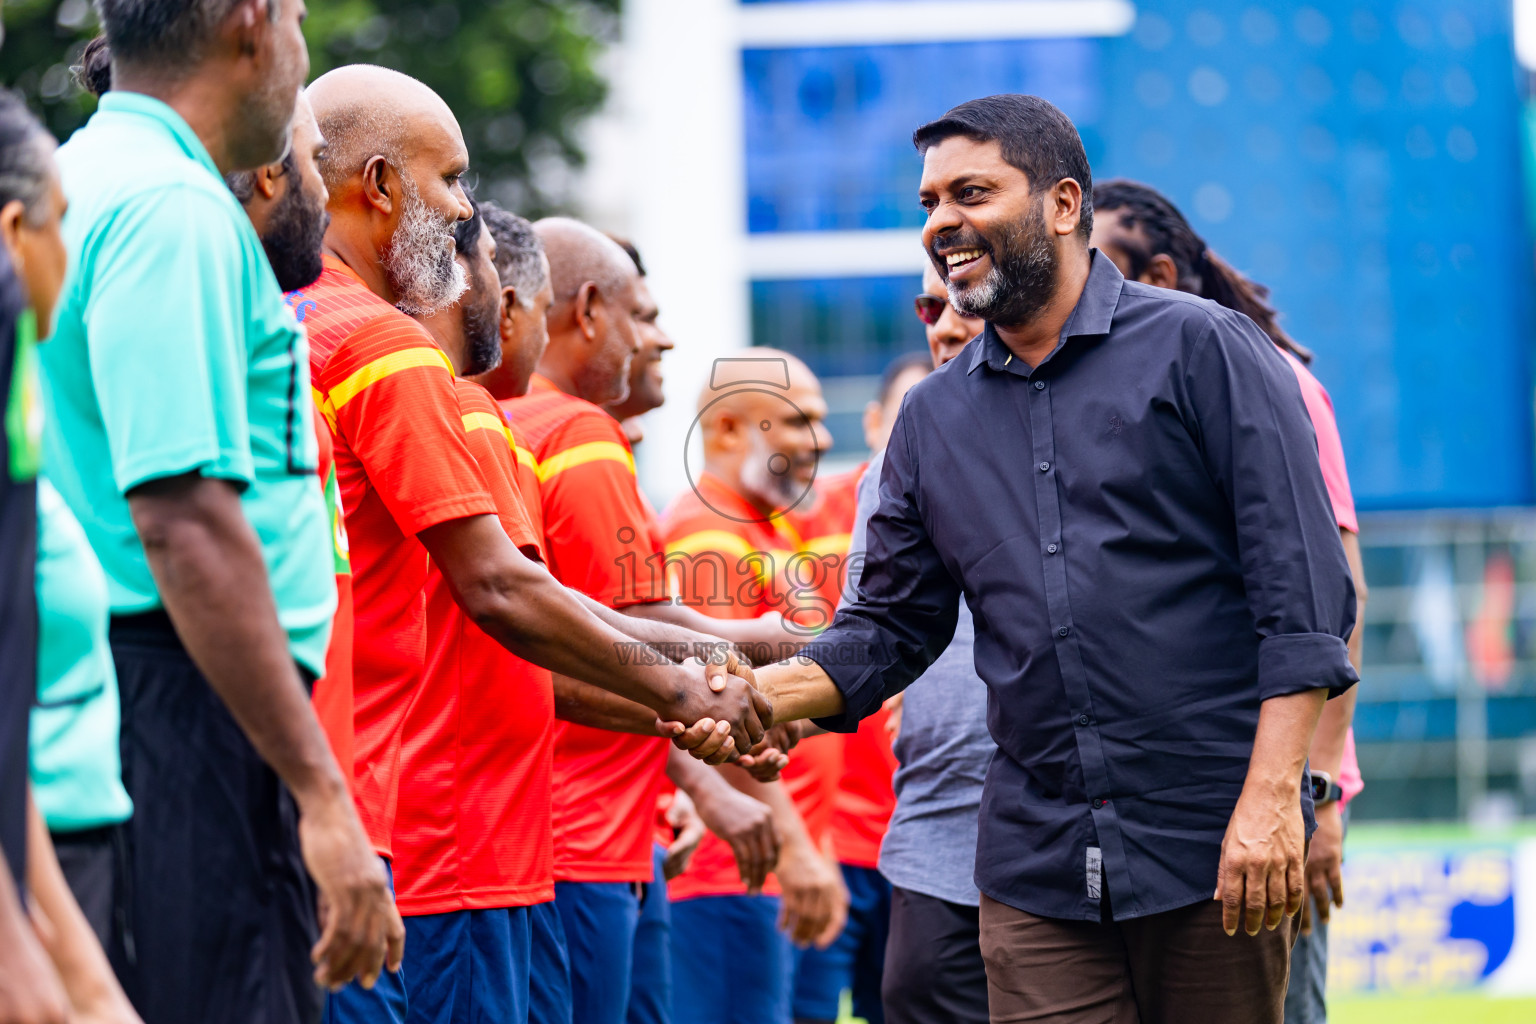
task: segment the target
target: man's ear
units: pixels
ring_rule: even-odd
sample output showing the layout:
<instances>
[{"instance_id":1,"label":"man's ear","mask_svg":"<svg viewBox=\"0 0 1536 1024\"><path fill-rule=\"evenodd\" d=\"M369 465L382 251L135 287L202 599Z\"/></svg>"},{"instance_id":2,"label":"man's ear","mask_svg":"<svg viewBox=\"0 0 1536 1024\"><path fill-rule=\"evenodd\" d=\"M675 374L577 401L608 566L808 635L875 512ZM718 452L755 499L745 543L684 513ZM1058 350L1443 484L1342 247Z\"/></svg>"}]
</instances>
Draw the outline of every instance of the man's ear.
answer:
<instances>
[{"instance_id":1,"label":"man's ear","mask_svg":"<svg viewBox=\"0 0 1536 1024\"><path fill-rule=\"evenodd\" d=\"M241 0L230 13L225 27L241 57L252 57L258 52L269 28L271 6L282 0Z\"/></svg>"},{"instance_id":2,"label":"man's ear","mask_svg":"<svg viewBox=\"0 0 1536 1024\"><path fill-rule=\"evenodd\" d=\"M367 203L380 213L387 217L391 216L395 211L396 196L399 190L397 181L393 170L384 156L375 154L365 162L362 172L362 191Z\"/></svg>"},{"instance_id":3,"label":"man's ear","mask_svg":"<svg viewBox=\"0 0 1536 1024\"><path fill-rule=\"evenodd\" d=\"M0 238L11 257L11 262L15 265L19 263L19 255L20 246L19 237L25 211L24 203L18 199L14 199L0 207Z\"/></svg>"},{"instance_id":4,"label":"man's ear","mask_svg":"<svg viewBox=\"0 0 1536 1024\"><path fill-rule=\"evenodd\" d=\"M573 301L573 310L578 328L589 343L596 340L598 333L597 317L603 301L596 282L586 281L578 288Z\"/></svg>"},{"instance_id":5,"label":"man's ear","mask_svg":"<svg viewBox=\"0 0 1536 1024\"><path fill-rule=\"evenodd\" d=\"M710 433L714 447L727 451L735 451L741 446L741 430L742 420L730 406L729 402L723 402L713 410L714 428Z\"/></svg>"},{"instance_id":6,"label":"man's ear","mask_svg":"<svg viewBox=\"0 0 1536 1024\"><path fill-rule=\"evenodd\" d=\"M501 300L499 312L499 328L501 339L505 342L513 338L516 327L516 311L517 298L516 289L512 286L505 286L501 292Z\"/></svg>"},{"instance_id":7,"label":"man's ear","mask_svg":"<svg viewBox=\"0 0 1536 1024\"><path fill-rule=\"evenodd\" d=\"M872 400L866 404L862 418L862 426L867 445L870 439L877 435L882 425L883 415L883 408L880 402Z\"/></svg>"},{"instance_id":8,"label":"man's ear","mask_svg":"<svg viewBox=\"0 0 1536 1024\"><path fill-rule=\"evenodd\" d=\"M1177 266L1172 257L1165 253L1160 253L1152 257L1145 269L1138 279L1140 282L1167 289L1174 289L1178 287L1179 276Z\"/></svg>"},{"instance_id":9,"label":"man's ear","mask_svg":"<svg viewBox=\"0 0 1536 1024\"><path fill-rule=\"evenodd\" d=\"M280 162L263 166L253 171L253 186L255 190L263 199L270 201L275 198L277 190L277 180L283 173L283 166Z\"/></svg>"},{"instance_id":10,"label":"man's ear","mask_svg":"<svg viewBox=\"0 0 1536 1024\"><path fill-rule=\"evenodd\" d=\"M1072 178L1064 178L1059 181L1044 200L1045 205L1044 214L1049 227L1056 235L1069 236L1076 232L1082 217L1082 202L1083 194L1081 184Z\"/></svg>"}]
</instances>

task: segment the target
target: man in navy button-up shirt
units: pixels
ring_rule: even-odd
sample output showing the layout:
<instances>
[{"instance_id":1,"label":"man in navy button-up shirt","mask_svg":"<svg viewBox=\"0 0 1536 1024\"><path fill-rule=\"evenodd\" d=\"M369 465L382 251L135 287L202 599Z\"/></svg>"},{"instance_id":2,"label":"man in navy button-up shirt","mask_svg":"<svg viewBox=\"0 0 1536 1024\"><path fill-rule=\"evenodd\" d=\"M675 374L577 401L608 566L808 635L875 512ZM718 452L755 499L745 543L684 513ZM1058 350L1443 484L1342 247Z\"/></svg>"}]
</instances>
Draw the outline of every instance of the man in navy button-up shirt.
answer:
<instances>
[{"instance_id":1,"label":"man in navy button-up shirt","mask_svg":"<svg viewBox=\"0 0 1536 1024\"><path fill-rule=\"evenodd\" d=\"M1293 374L1271 341L1244 316L1188 295L1125 281L1110 260L1089 248L1091 178L1075 128L1056 108L1034 97L1000 96L965 104L915 134L924 158L925 243L957 309L989 321L981 339L908 393L887 451L858 599L796 660L757 671L778 720L810 716L846 731L921 674L950 642L962 592L976 616L976 669L990 689L989 727L999 747L984 793L976 871L994 1020L1207 1019L1279 1022L1288 950L1303 892L1304 841L1312 826L1304 760L1323 701L1356 681L1345 650L1355 611L1350 575L1316 460L1314 436Z\"/></svg>"}]
</instances>

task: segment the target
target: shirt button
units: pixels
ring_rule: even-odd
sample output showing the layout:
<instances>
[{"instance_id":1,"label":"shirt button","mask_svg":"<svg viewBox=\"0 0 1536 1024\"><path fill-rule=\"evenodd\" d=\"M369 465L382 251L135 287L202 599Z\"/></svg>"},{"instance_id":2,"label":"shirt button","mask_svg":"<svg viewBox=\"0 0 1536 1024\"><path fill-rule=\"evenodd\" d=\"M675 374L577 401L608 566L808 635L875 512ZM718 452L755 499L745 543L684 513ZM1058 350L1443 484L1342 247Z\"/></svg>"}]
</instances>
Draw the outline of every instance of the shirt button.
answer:
<instances>
[{"instance_id":1,"label":"shirt button","mask_svg":"<svg viewBox=\"0 0 1536 1024\"><path fill-rule=\"evenodd\" d=\"M1092 800L1092 807L1095 809L1101 809L1104 805L1107 802L1102 799L1096 798Z\"/></svg>"},{"instance_id":2,"label":"shirt button","mask_svg":"<svg viewBox=\"0 0 1536 1024\"><path fill-rule=\"evenodd\" d=\"M1042 461L1038 467L1039 471L1043 473L1046 472L1050 469L1050 462Z\"/></svg>"},{"instance_id":3,"label":"shirt button","mask_svg":"<svg viewBox=\"0 0 1536 1024\"><path fill-rule=\"evenodd\" d=\"M1047 546L1047 554L1055 554L1058 550L1058 544L1052 543Z\"/></svg>"},{"instance_id":4,"label":"shirt button","mask_svg":"<svg viewBox=\"0 0 1536 1024\"><path fill-rule=\"evenodd\" d=\"M1068 636L1070 631L1069 627L1063 626L1058 628L1057 632L1058 636L1064 638Z\"/></svg>"},{"instance_id":5,"label":"shirt button","mask_svg":"<svg viewBox=\"0 0 1536 1024\"><path fill-rule=\"evenodd\" d=\"M1085 726L1089 725L1090 719L1085 713L1084 715L1080 715L1077 721L1080 726Z\"/></svg>"},{"instance_id":6,"label":"shirt button","mask_svg":"<svg viewBox=\"0 0 1536 1024\"><path fill-rule=\"evenodd\" d=\"M1036 390L1044 390L1046 386L1045 382L1041 381L1037 381L1033 384Z\"/></svg>"}]
</instances>

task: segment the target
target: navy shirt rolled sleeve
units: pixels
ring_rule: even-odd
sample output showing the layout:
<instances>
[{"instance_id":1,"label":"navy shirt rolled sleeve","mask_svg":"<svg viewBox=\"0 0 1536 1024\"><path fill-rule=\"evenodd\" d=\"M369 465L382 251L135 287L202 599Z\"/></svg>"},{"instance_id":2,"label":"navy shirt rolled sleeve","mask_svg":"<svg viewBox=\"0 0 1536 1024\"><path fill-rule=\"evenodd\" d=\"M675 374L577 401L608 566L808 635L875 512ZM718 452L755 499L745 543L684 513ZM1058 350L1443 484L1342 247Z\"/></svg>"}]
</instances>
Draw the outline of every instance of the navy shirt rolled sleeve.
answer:
<instances>
[{"instance_id":1,"label":"navy shirt rolled sleeve","mask_svg":"<svg viewBox=\"0 0 1536 1024\"><path fill-rule=\"evenodd\" d=\"M1012 355L990 326L966 352L909 391L887 450L857 601L840 610L831 628L802 652L822 665L846 699L846 714L821 724L845 731L919 676L950 641L962 591L976 619L976 671L991 690L989 728L998 746L983 797L975 879L983 893L1043 917L1097 920L1106 894L1116 920L1148 915L1212 897L1222 837L1246 775L1262 700L1322 687L1337 695L1357 680L1344 647L1355 617L1353 586L1317 460L1316 441L1293 373L1271 341L1246 317L1195 297L1125 281L1107 258L1095 252L1085 288L1055 350L1034 369ZM1301 786L1302 811L1311 832L1311 800Z\"/></svg>"}]
</instances>

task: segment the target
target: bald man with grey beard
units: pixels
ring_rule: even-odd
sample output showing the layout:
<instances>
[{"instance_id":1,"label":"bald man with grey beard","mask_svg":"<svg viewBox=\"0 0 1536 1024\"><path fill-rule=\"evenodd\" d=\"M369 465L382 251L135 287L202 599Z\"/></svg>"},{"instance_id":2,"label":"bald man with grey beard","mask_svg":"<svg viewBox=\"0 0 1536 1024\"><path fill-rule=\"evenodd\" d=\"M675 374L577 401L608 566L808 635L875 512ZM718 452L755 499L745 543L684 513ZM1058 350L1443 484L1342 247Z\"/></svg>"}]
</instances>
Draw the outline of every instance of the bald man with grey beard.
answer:
<instances>
[{"instance_id":1,"label":"bald man with grey beard","mask_svg":"<svg viewBox=\"0 0 1536 1024\"><path fill-rule=\"evenodd\" d=\"M710 733L709 759L732 758L760 741L771 709L753 698L748 671L731 653L712 665L633 655L636 644L714 654L722 646L714 636L623 616L562 586L510 540L467 439L453 375L477 370L462 351L447 352L406 311L443 309L464 291L452 227L473 213L460 182L469 164L462 133L448 106L424 84L389 69L360 65L330 71L307 89L318 123L330 144L323 167L330 196L324 272L315 285L292 294L291 303L309 328L313 386L332 433L352 558L356 619L354 655L356 797L370 837L382 858L392 857L406 716L422 685L428 641L423 596L431 567L440 572L465 616L502 646L528 662L616 693L648 711L653 736L659 719ZM472 1019L521 1020L527 1011L527 923L505 913L493 923L471 905L457 927L423 930L420 921L435 912L407 909L407 975L413 1019L467 1011ZM332 1002L333 1020L400 1020L404 999L382 1000L353 989ZM475 963L474 984L456 986Z\"/></svg>"}]
</instances>

